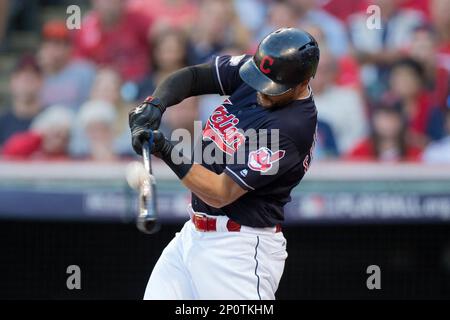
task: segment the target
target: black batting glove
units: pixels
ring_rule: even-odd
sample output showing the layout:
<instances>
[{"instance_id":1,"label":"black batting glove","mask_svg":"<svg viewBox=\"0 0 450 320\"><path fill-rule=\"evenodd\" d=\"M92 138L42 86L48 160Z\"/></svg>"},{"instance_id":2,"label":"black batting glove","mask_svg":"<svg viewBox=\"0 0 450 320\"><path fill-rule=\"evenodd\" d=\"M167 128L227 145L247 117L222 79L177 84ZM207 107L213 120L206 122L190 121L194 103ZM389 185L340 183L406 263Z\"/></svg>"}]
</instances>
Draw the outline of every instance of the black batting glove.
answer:
<instances>
[{"instance_id":1,"label":"black batting glove","mask_svg":"<svg viewBox=\"0 0 450 320\"><path fill-rule=\"evenodd\" d=\"M160 125L162 115L165 109L161 104L159 100L150 96L141 104L132 110L129 114L129 126L131 131L132 139L132 145L135 152L140 155L142 154L142 147L143 143L149 139L149 131L158 129Z\"/></svg>"}]
</instances>

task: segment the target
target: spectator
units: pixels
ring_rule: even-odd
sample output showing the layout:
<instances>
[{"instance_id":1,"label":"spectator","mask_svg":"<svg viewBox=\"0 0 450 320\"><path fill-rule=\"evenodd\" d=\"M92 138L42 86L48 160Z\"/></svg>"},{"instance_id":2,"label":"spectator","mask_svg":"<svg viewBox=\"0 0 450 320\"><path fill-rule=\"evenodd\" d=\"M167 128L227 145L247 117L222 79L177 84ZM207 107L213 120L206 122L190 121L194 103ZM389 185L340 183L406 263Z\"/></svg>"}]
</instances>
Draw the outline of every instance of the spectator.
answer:
<instances>
[{"instance_id":1,"label":"spectator","mask_svg":"<svg viewBox=\"0 0 450 320\"><path fill-rule=\"evenodd\" d=\"M403 50L411 41L412 35L414 30L423 23L424 19L422 12L409 9L400 9L400 0L373 0L372 4L379 6L381 14L381 25L379 29L372 29L367 27L367 22L368 16L366 12L357 13L349 17L349 29L351 41L357 57L360 62L366 66L362 69L363 82L369 91L370 97L376 101L387 88L382 84L387 83L389 65L405 55Z\"/></svg>"},{"instance_id":2,"label":"spectator","mask_svg":"<svg viewBox=\"0 0 450 320\"><path fill-rule=\"evenodd\" d=\"M450 164L450 101L445 113L445 126L446 136L440 140L429 145L426 149L423 156L423 161L430 164L445 163Z\"/></svg>"},{"instance_id":3,"label":"spectator","mask_svg":"<svg viewBox=\"0 0 450 320\"><path fill-rule=\"evenodd\" d=\"M79 117L79 123L86 136L88 143L88 149L86 155L88 159L96 161L109 161L116 160L117 156L114 149L115 131L115 124L117 119L117 115L114 106L107 102L99 100L91 100L83 105L80 110Z\"/></svg>"},{"instance_id":4,"label":"spectator","mask_svg":"<svg viewBox=\"0 0 450 320\"><path fill-rule=\"evenodd\" d=\"M322 121L318 121L317 128L317 134L315 143L314 154L314 159L319 160L329 160L337 158L339 155L335 139L334 134L331 128L327 123Z\"/></svg>"},{"instance_id":5,"label":"spectator","mask_svg":"<svg viewBox=\"0 0 450 320\"><path fill-rule=\"evenodd\" d=\"M446 95L449 90L450 78L449 80L450 66L450 1L446 0L432 0L430 3L430 9L433 26L436 31L437 49L437 63L439 72L438 76L440 80L437 84L436 90L438 93L439 105L446 106Z\"/></svg>"},{"instance_id":6,"label":"spectator","mask_svg":"<svg viewBox=\"0 0 450 320\"><path fill-rule=\"evenodd\" d=\"M112 67L118 70L124 80L137 81L141 80L150 70L149 46L151 19L142 13L133 11L125 6L125 0L92 0L93 9L83 20L81 29L76 32L75 43L75 55L81 57L92 60L101 66Z\"/></svg>"},{"instance_id":7,"label":"spectator","mask_svg":"<svg viewBox=\"0 0 450 320\"><path fill-rule=\"evenodd\" d=\"M324 9L337 17L343 21L347 21L348 17L356 12L361 11L366 11L369 5L373 4L373 1L365 0L345 0L345 6L343 6L341 0L326 0L324 5ZM399 4L401 8L406 8L413 9L423 12L427 18L429 15L428 4L429 0L401 0Z\"/></svg>"},{"instance_id":8,"label":"spectator","mask_svg":"<svg viewBox=\"0 0 450 320\"><path fill-rule=\"evenodd\" d=\"M187 130L191 133L191 137L193 137L194 129L194 121L199 120L198 103L198 97L192 97L187 99L179 104L175 106L170 108L165 112L161 127L161 131L169 137L173 130L182 128Z\"/></svg>"},{"instance_id":9,"label":"spectator","mask_svg":"<svg viewBox=\"0 0 450 320\"><path fill-rule=\"evenodd\" d=\"M9 1L1 1L0 4L0 51L6 49L3 47L6 39L6 33L8 26Z\"/></svg>"},{"instance_id":10,"label":"spectator","mask_svg":"<svg viewBox=\"0 0 450 320\"><path fill-rule=\"evenodd\" d=\"M325 40L333 55L340 57L348 53L348 40L344 24L338 19L319 7L319 1L315 0L286 0L294 6L300 26L312 24L321 26L325 36Z\"/></svg>"},{"instance_id":11,"label":"spectator","mask_svg":"<svg viewBox=\"0 0 450 320\"><path fill-rule=\"evenodd\" d=\"M448 93L448 85L450 82L450 61L448 66L441 62L440 56L438 52L439 48L438 47L437 37L434 31L429 27L425 27L418 28L414 33L413 40L409 49L410 56L423 66L426 85L426 87L432 91L433 104L444 108Z\"/></svg>"},{"instance_id":12,"label":"spectator","mask_svg":"<svg viewBox=\"0 0 450 320\"><path fill-rule=\"evenodd\" d=\"M138 100L142 100L153 92L157 85L163 81L168 75L175 71L188 65L188 42L187 38L183 32L176 29L167 29L152 37L152 71L141 84L139 90L139 96Z\"/></svg>"},{"instance_id":13,"label":"spectator","mask_svg":"<svg viewBox=\"0 0 450 320\"><path fill-rule=\"evenodd\" d=\"M14 69L10 80L10 84L12 107L0 116L0 146L12 135L19 132L28 130L32 120L39 112L41 108L39 93L42 85L42 74L35 60L32 56L23 56L18 62Z\"/></svg>"},{"instance_id":14,"label":"spectator","mask_svg":"<svg viewBox=\"0 0 450 320\"><path fill-rule=\"evenodd\" d=\"M115 108L116 118L114 125L114 152L118 155L122 156L133 155L135 154L130 143L131 139L131 135L128 124L128 113L131 109L130 105L124 102L121 94L123 85L123 81L119 73L111 69L104 69L99 71L99 75L96 79L91 96L91 100L100 100L108 102Z\"/></svg>"},{"instance_id":15,"label":"spectator","mask_svg":"<svg viewBox=\"0 0 450 320\"><path fill-rule=\"evenodd\" d=\"M439 110L433 106L431 98L425 87L424 80L424 71L422 66L416 61L409 58L405 58L396 62L392 68L389 80L390 89L383 98L384 104L390 105L397 104L403 109L407 118L410 138L417 146L422 147L428 142L428 136L435 138L440 138L442 125L439 123L440 115Z\"/></svg>"},{"instance_id":16,"label":"spectator","mask_svg":"<svg viewBox=\"0 0 450 320\"><path fill-rule=\"evenodd\" d=\"M238 16L244 27L251 31L252 33L256 33L263 25L265 21L266 11L266 7L268 6L268 2L271 3L271 0L233 0L235 9ZM251 12L251 14L248 13Z\"/></svg>"},{"instance_id":17,"label":"spectator","mask_svg":"<svg viewBox=\"0 0 450 320\"><path fill-rule=\"evenodd\" d=\"M55 160L67 159L67 151L70 133L74 117L73 111L64 106L55 105L46 109L33 120L30 130L16 134L10 137L5 143L1 154L6 158L17 159L32 159Z\"/></svg>"},{"instance_id":18,"label":"spectator","mask_svg":"<svg viewBox=\"0 0 450 320\"><path fill-rule=\"evenodd\" d=\"M359 74L360 70L358 63L354 57L350 54L346 54L341 57L335 57L338 64L339 72L337 76L336 82L338 85L356 87L354 88L361 89L361 83ZM319 48L327 47L327 44L325 40L325 36L322 29L319 25L307 24L303 26L304 30L309 33L315 38L319 45Z\"/></svg>"},{"instance_id":19,"label":"spectator","mask_svg":"<svg viewBox=\"0 0 450 320\"><path fill-rule=\"evenodd\" d=\"M421 26L415 30L412 36L412 40L408 49L410 57L414 59L421 64L424 69L424 74L426 81L427 87L432 88L434 85L435 80L437 63L436 37L432 29L425 26Z\"/></svg>"},{"instance_id":20,"label":"spectator","mask_svg":"<svg viewBox=\"0 0 450 320\"><path fill-rule=\"evenodd\" d=\"M447 0L430 0L429 2L431 15L431 20L435 29L436 29L440 46L441 51L447 53L445 54L450 54L450 2Z\"/></svg>"},{"instance_id":21,"label":"spectator","mask_svg":"<svg viewBox=\"0 0 450 320\"><path fill-rule=\"evenodd\" d=\"M192 28L195 23L198 16L198 8L197 1L193 0L129 0L129 8L134 11L144 13L150 18L156 17L155 24L152 28L153 28L157 34L158 32L168 28L179 28L187 31Z\"/></svg>"},{"instance_id":22,"label":"spectator","mask_svg":"<svg viewBox=\"0 0 450 320\"><path fill-rule=\"evenodd\" d=\"M111 152L120 156L134 154L130 143L131 139L130 131L128 125L128 112L130 108L123 100L120 94L122 85L122 80L119 74L112 69L105 68L98 71L93 87L89 101L83 105L83 113L90 115L87 110L90 105L100 110L108 110L111 106L113 109L114 116L107 119L113 119L112 130L113 143L111 147ZM79 115L78 119L74 128L70 148L72 156L81 157L92 156L92 148L89 137L87 135L87 126L80 120L83 116Z\"/></svg>"},{"instance_id":23,"label":"spectator","mask_svg":"<svg viewBox=\"0 0 450 320\"><path fill-rule=\"evenodd\" d=\"M330 125L335 137L339 153L347 153L359 141L367 134L366 130L368 126L365 107L360 94L355 88L336 85L336 80L339 72L336 59L329 51L326 47L321 47L321 58L316 75L312 82L312 86L314 91L314 97L318 111L319 120L326 122Z\"/></svg>"},{"instance_id":24,"label":"spectator","mask_svg":"<svg viewBox=\"0 0 450 320\"><path fill-rule=\"evenodd\" d=\"M208 60L214 55L216 55L228 47L238 47L243 51L247 51L250 41L250 33L242 24L239 20L234 9L232 0L202 0L200 7L198 20L191 33L192 53L191 63L202 63Z\"/></svg>"},{"instance_id":25,"label":"spectator","mask_svg":"<svg viewBox=\"0 0 450 320\"><path fill-rule=\"evenodd\" d=\"M14 31L31 32L39 27L39 17L38 13L39 6L38 1L15 0L13 1L4 0L0 2L0 52L5 51L5 52L11 49L11 41Z\"/></svg>"},{"instance_id":26,"label":"spectator","mask_svg":"<svg viewBox=\"0 0 450 320\"><path fill-rule=\"evenodd\" d=\"M429 7L429 0L401 0L400 4L402 8L407 8L414 9L423 13L428 20L430 16Z\"/></svg>"},{"instance_id":27,"label":"spectator","mask_svg":"<svg viewBox=\"0 0 450 320\"><path fill-rule=\"evenodd\" d=\"M71 60L72 45L68 29L63 21L51 21L44 24L42 35L42 43L38 52L38 61L44 75L44 81L41 96L43 106L45 107L56 104L61 104L71 108L76 111L79 107L88 97L95 74L95 70L93 66L86 62L78 60Z\"/></svg>"},{"instance_id":28,"label":"spectator","mask_svg":"<svg viewBox=\"0 0 450 320\"><path fill-rule=\"evenodd\" d=\"M345 23L350 15L354 14L354 13L362 10L366 11L368 4L366 0L346 0L343 6L341 0L328 0L324 2L324 7L323 5L324 10L325 10L341 20L341 21Z\"/></svg>"},{"instance_id":29,"label":"spectator","mask_svg":"<svg viewBox=\"0 0 450 320\"><path fill-rule=\"evenodd\" d=\"M367 27L367 19L368 17L366 12L357 13L349 17L349 25L351 38L353 46L360 56L362 62L383 64L390 63L398 58L399 51L409 44L411 41L413 31L424 22L424 18L421 12L409 9L399 9L400 0L374 0L373 4L380 7L381 15L381 29L371 29Z\"/></svg>"},{"instance_id":30,"label":"spectator","mask_svg":"<svg viewBox=\"0 0 450 320\"><path fill-rule=\"evenodd\" d=\"M280 28L287 27L295 27L299 24L295 6L291 3L286 1L277 1L272 3L271 3L268 9L267 21L260 31L258 32L255 43L258 43L266 36L270 33Z\"/></svg>"},{"instance_id":31,"label":"spectator","mask_svg":"<svg viewBox=\"0 0 450 320\"><path fill-rule=\"evenodd\" d=\"M152 94L157 85L163 81L169 74L187 65L187 40L183 32L175 29L168 29L155 36L153 43L153 72L147 79L141 89L140 100ZM170 108L165 113L162 122L162 131L169 136L173 129L184 128L193 131L193 121L198 118L197 103L197 98L192 97L185 100L178 105Z\"/></svg>"},{"instance_id":32,"label":"spectator","mask_svg":"<svg viewBox=\"0 0 450 320\"><path fill-rule=\"evenodd\" d=\"M407 122L400 108L390 107L379 107L374 112L372 120L372 133L370 137L363 141L350 151L346 158L353 161L378 161L387 162L410 161L420 161L421 150L407 142Z\"/></svg>"}]
</instances>

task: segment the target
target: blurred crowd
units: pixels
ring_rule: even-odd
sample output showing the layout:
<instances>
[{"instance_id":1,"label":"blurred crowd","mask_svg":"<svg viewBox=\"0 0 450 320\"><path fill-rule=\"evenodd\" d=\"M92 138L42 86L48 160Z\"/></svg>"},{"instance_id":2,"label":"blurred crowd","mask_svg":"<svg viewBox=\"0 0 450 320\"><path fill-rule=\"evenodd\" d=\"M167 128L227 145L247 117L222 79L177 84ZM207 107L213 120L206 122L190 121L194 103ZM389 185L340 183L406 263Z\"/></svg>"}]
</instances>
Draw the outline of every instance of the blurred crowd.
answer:
<instances>
[{"instance_id":1,"label":"blurred crowd","mask_svg":"<svg viewBox=\"0 0 450 320\"><path fill-rule=\"evenodd\" d=\"M90 10L83 13L81 30L67 30L65 20L46 20L39 32L41 41L35 52L23 54L12 69L9 82L10 94L8 105L0 109L0 155L8 159L82 159L100 161L110 161L133 155L127 121L128 111L153 92L154 88L170 73L185 66L205 62L217 55L252 53L265 35L281 27L301 27L318 39L321 51L321 59L316 77L311 82L319 115L318 135L315 153L315 160L374 161L387 162L410 161L433 163L450 163L450 0L283 0L93 0L88 2ZM166 134L177 128L193 129L193 120L206 120L210 111L223 101L223 97L203 96L188 99L177 106L168 109L163 118L162 129ZM374 18L366 10L369 5L378 5L381 14L378 29L367 22ZM2 25L0 29L0 39L6 39L12 25Z\"/></svg>"}]
</instances>

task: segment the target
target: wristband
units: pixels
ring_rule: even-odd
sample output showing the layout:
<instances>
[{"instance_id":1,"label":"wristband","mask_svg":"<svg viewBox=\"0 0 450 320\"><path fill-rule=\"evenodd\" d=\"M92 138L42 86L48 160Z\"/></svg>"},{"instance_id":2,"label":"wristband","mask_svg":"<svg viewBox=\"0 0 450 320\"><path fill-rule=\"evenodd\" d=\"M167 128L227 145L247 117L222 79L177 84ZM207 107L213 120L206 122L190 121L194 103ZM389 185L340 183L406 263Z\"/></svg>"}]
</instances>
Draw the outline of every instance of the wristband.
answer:
<instances>
[{"instance_id":1,"label":"wristband","mask_svg":"<svg viewBox=\"0 0 450 320\"><path fill-rule=\"evenodd\" d=\"M159 109L162 115L165 112L166 108L167 107L163 106L159 98L151 96L148 96L144 101L144 103L150 104L155 107Z\"/></svg>"},{"instance_id":2,"label":"wristband","mask_svg":"<svg viewBox=\"0 0 450 320\"><path fill-rule=\"evenodd\" d=\"M161 158L171 169L177 176L181 181L185 177L191 168L193 164L191 160L184 156L182 152L176 149L175 152L178 152L178 157L182 159L180 164L175 164L172 159L173 148L175 148L171 142L166 139L164 144L160 151Z\"/></svg>"}]
</instances>

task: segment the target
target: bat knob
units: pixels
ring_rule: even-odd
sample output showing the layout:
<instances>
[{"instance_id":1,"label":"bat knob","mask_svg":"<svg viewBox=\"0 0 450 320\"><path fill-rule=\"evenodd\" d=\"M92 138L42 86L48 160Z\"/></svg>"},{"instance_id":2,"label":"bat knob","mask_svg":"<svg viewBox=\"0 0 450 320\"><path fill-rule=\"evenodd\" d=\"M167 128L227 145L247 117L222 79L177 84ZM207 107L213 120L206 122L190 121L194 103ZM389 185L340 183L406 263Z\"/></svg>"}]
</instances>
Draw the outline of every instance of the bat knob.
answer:
<instances>
[{"instance_id":1,"label":"bat knob","mask_svg":"<svg viewBox=\"0 0 450 320\"><path fill-rule=\"evenodd\" d=\"M159 231L160 227L160 225L157 220L156 218L142 217L138 217L136 224L138 229L142 232L148 234L153 234Z\"/></svg>"}]
</instances>

